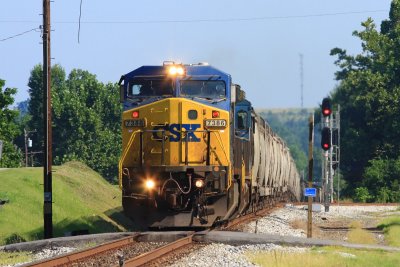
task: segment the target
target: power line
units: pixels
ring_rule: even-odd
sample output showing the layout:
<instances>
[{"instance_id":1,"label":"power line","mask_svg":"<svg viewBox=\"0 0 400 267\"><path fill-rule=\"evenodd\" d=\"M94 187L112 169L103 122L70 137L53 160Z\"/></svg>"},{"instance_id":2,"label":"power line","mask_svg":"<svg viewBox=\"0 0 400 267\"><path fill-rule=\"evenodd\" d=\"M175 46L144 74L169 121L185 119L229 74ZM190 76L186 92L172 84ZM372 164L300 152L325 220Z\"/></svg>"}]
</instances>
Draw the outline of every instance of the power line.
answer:
<instances>
[{"instance_id":1,"label":"power line","mask_svg":"<svg viewBox=\"0 0 400 267\"><path fill-rule=\"evenodd\" d=\"M41 29L37 27L32 29L31 29L15 35L7 37L8 38L0 39L1 42L4 41L20 36L28 33L34 31Z\"/></svg>"},{"instance_id":2,"label":"power line","mask_svg":"<svg viewBox=\"0 0 400 267\"><path fill-rule=\"evenodd\" d=\"M359 14L388 12L388 10L368 10L366 11L351 11L347 12L325 13L315 14L283 16L268 16L258 17L242 18L202 19L180 20L155 20L121 21L82 21L78 22L74 21L55 21L52 23L61 24L74 24L78 23L87 24L149 24L172 23L195 23L214 22L218 23L231 22L261 21L264 20L290 19L304 18L323 17L349 15ZM37 23L37 21L23 20L0 20L0 23Z\"/></svg>"}]
</instances>

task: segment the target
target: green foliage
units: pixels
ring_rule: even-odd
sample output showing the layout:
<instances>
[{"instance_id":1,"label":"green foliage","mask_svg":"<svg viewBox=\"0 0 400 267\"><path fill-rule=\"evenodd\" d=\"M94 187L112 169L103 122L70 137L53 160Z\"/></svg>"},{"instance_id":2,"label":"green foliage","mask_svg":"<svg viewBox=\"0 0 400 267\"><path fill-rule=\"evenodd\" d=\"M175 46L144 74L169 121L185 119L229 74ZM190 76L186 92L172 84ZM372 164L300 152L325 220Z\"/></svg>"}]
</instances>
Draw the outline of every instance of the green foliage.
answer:
<instances>
[{"instance_id":1,"label":"green foliage","mask_svg":"<svg viewBox=\"0 0 400 267\"><path fill-rule=\"evenodd\" d=\"M365 203L373 197L369 194L368 188L364 187L357 187L355 190L355 200L360 202Z\"/></svg>"},{"instance_id":2,"label":"green foliage","mask_svg":"<svg viewBox=\"0 0 400 267\"><path fill-rule=\"evenodd\" d=\"M378 228L383 230L385 237L385 241L391 246L395 246L400 247L400 238L399 240L400 232L400 217L396 216L392 216L394 217L390 217L383 220L379 223Z\"/></svg>"},{"instance_id":3,"label":"green foliage","mask_svg":"<svg viewBox=\"0 0 400 267\"><path fill-rule=\"evenodd\" d=\"M375 201L386 203L387 202L396 202L400 201L400 157L397 159L378 159L370 160L368 166L365 170L364 175L363 185L369 188L371 193L374 197Z\"/></svg>"},{"instance_id":4,"label":"green foliage","mask_svg":"<svg viewBox=\"0 0 400 267\"><path fill-rule=\"evenodd\" d=\"M52 67L52 91L53 125L53 154L55 163L59 164L72 160L81 160L110 180L116 177L118 160L121 148L121 139L120 121L121 107L119 103L119 90L117 84L104 84L98 81L95 75L79 69L72 70L67 79L64 70L58 64ZM32 117L30 128L38 130L38 136L42 136L42 105L41 100L42 90L41 85L42 69L39 64L32 71L29 84L30 88L31 100L29 104L29 111ZM37 149L44 141L37 142Z\"/></svg>"},{"instance_id":5,"label":"green foliage","mask_svg":"<svg viewBox=\"0 0 400 267\"><path fill-rule=\"evenodd\" d=\"M16 266L20 263L33 261L33 254L30 252L24 251L14 252L10 252L0 251L0 261L3 266Z\"/></svg>"},{"instance_id":6,"label":"green foliage","mask_svg":"<svg viewBox=\"0 0 400 267\"><path fill-rule=\"evenodd\" d=\"M14 104L14 96L18 90L14 88L7 88L3 89L5 81L0 79L0 139L3 143L2 157L0 161L0 167L19 167L21 160L21 152L13 143L14 138L18 135L19 131L16 122L18 115L18 111L10 109L10 105Z\"/></svg>"},{"instance_id":7,"label":"green foliage","mask_svg":"<svg viewBox=\"0 0 400 267\"><path fill-rule=\"evenodd\" d=\"M357 267L374 267L378 266L383 267L388 267L399 266L400 262L400 253L394 252L389 252L381 250L347 248L341 247L314 247L309 251L294 253L289 253L284 250L275 250L264 252L248 252L244 254L251 262L258 266L279 267L305 266L310 267L321 267L319 266L330 267L346 266Z\"/></svg>"},{"instance_id":8,"label":"green foliage","mask_svg":"<svg viewBox=\"0 0 400 267\"><path fill-rule=\"evenodd\" d=\"M341 105L341 167L345 178L353 188L362 182L363 175L373 159L381 158L394 159L398 158L400 149L400 100L400 15L400 0L393 0L391 6L389 20L383 21L379 32L371 18L361 24L365 28L361 31L356 31L352 34L359 38L363 49L361 54L353 56L348 54L345 50L338 48L332 49L331 55L337 56L336 64L340 69L336 74L336 79L341 82L332 94L333 103ZM374 189L369 181L367 186L375 198L379 193L383 199L391 198L384 189L380 191L380 187L386 185L380 180L376 184ZM378 174L376 179L380 179Z\"/></svg>"}]
</instances>

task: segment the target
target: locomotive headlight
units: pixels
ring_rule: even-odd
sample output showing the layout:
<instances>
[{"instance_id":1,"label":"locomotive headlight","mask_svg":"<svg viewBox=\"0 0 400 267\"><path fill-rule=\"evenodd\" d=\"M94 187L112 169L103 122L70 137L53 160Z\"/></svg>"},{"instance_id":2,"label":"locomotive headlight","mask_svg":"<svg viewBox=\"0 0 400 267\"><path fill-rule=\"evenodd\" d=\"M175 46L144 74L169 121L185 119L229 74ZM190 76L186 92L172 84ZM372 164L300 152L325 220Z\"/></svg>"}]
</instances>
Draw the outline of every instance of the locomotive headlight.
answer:
<instances>
[{"instance_id":1,"label":"locomotive headlight","mask_svg":"<svg viewBox=\"0 0 400 267\"><path fill-rule=\"evenodd\" d=\"M147 179L149 180L146 180L145 184L146 188L150 190L154 188L155 186L155 182L153 180Z\"/></svg>"},{"instance_id":2,"label":"locomotive headlight","mask_svg":"<svg viewBox=\"0 0 400 267\"><path fill-rule=\"evenodd\" d=\"M171 75L184 75L185 72L183 66L177 66L173 65L168 68L168 73Z\"/></svg>"},{"instance_id":3,"label":"locomotive headlight","mask_svg":"<svg viewBox=\"0 0 400 267\"><path fill-rule=\"evenodd\" d=\"M197 179L195 182L195 186L198 188L200 188L204 187L204 180L200 179Z\"/></svg>"}]
</instances>

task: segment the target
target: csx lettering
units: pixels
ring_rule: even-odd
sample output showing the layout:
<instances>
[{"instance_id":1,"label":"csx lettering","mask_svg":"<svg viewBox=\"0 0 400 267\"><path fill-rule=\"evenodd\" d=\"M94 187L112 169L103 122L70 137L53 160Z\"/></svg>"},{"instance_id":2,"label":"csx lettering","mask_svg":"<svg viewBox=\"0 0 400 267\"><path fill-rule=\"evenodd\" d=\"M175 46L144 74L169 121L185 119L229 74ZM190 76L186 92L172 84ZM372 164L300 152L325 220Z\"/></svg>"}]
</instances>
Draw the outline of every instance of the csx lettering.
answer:
<instances>
[{"instance_id":1,"label":"csx lettering","mask_svg":"<svg viewBox=\"0 0 400 267\"><path fill-rule=\"evenodd\" d=\"M185 133L186 131L187 141L190 142L200 142L200 138L196 137L195 132L201 125L199 124L169 124L171 125L161 126L157 126L152 129L155 130L163 130L168 131L170 132L169 141L172 142L177 142L181 140L181 131L182 129ZM162 140L162 132L160 131L156 131L152 133L155 140ZM183 137L184 141L186 140L185 136Z\"/></svg>"}]
</instances>

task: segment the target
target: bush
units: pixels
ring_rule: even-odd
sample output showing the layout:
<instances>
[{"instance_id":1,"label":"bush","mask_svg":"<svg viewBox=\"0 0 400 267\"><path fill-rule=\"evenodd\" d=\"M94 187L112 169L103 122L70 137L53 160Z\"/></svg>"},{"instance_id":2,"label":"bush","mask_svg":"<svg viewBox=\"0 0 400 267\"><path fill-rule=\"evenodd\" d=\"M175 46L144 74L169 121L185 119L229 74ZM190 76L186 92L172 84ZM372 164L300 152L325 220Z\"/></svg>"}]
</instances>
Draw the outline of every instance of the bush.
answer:
<instances>
[{"instance_id":1,"label":"bush","mask_svg":"<svg viewBox=\"0 0 400 267\"><path fill-rule=\"evenodd\" d=\"M372 198L373 198L369 193L368 188L364 187L359 187L355 189L355 200L358 202L366 203L366 202Z\"/></svg>"},{"instance_id":2,"label":"bush","mask_svg":"<svg viewBox=\"0 0 400 267\"><path fill-rule=\"evenodd\" d=\"M385 159L377 158L369 161L369 166L365 169L364 176L363 187L368 188L369 193L374 200L383 203L392 202L396 202L400 200L400 188L399 184L400 174L400 158L394 159Z\"/></svg>"},{"instance_id":3,"label":"bush","mask_svg":"<svg viewBox=\"0 0 400 267\"><path fill-rule=\"evenodd\" d=\"M25 239L21 236L15 233L13 233L13 234L9 236L5 239L5 243L6 245L11 244L17 243L26 242L26 239Z\"/></svg>"}]
</instances>

